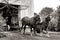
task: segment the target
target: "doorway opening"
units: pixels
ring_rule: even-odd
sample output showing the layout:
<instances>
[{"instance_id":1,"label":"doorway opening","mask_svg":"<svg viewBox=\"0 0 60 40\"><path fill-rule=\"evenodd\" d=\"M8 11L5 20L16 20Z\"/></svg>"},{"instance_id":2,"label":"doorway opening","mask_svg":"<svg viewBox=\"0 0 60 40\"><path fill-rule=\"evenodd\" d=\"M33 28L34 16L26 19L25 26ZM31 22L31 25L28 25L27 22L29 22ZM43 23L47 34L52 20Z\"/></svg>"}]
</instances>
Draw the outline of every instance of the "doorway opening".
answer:
<instances>
[{"instance_id":1,"label":"doorway opening","mask_svg":"<svg viewBox=\"0 0 60 40\"><path fill-rule=\"evenodd\" d=\"M9 8L5 7L3 10L3 16L5 20L6 18L6 24L10 26L10 28L18 28L19 27L18 14L18 9L17 9L10 7ZM16 7L19 8L21 6L19 5L12 5L11 3L11 5Z\"/></svg>"}]
</instances>

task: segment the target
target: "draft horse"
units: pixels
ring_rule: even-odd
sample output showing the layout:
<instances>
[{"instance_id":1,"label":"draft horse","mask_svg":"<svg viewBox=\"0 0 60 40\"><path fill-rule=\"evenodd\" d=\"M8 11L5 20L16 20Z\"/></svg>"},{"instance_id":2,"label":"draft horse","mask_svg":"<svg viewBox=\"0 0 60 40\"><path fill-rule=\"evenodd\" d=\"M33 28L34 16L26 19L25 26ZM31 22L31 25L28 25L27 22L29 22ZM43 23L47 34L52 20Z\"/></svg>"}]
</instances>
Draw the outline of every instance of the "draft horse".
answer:
<instances>
[{"instance_id":1,"label":"draft horse","mask_svg":"<svg viewBox=\"0 0 60 40\"><path fill-rule=\"evenodd\" d=\"M32 27L34 31L34 33L36 36L37 24L40 23L40 16L38 15L35 16L31 18L27 17L22 18L21 22L22 20L22 26L20 32L23 28L24 30L23 34L25 34L26 25L27 26L29 26L31 34L32 37Z\"/></svg>"},{"instance_id":2,"label":"draft horse","mask_svg":"<svg viewBox=\"0 0 60 40\"><path fill-rule=\"evenodd\" d=\"M41 28L43 33L45 34L48 33L48 25L51 19L50 20L50 16L49 14L41 24L40 22L40 26ZM46 32L43 31L44 29Z\"/></svg>"}]
</instances>

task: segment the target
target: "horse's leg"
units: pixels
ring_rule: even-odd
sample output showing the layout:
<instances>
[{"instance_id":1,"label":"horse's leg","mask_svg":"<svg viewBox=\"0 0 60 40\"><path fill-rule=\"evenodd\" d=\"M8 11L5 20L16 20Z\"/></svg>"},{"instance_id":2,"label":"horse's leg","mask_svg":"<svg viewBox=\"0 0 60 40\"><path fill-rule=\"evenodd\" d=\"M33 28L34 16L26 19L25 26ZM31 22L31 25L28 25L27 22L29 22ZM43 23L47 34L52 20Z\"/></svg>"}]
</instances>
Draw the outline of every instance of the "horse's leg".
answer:
<instances>
[{"instance_id":1,"label":"horse's leg","mask_svg":"<svg viewBox=\"0 0 60 40\"><path fill-rule=\"evenodd\" d=\"M33 33L32 32L32 27L30 27L31 37Z\"/></svg>"},{"instance_id":2,"label":"horse's leg","mask_svg":"<svg viewBox=\"0 0 60 40\"><path fill-rule=\"evenodd\" d=\"M24 25L22 23L22 27L20 29L20 33L22 30Z\"/></svg>"},{"instance_id":3,"label":"horse's leg","mask_svg":"<svg viewBox=\"0 0 60 40\"><path fill-rule=\"evenodd\" d=\"M46 29L46 36L49 37L50 37L48 31L48 26Z\"/></svg>"},{"instance_id":4,"label":"horse's leg","mask_svg":"<svg viewBox=\"0 0 60 40\"><path fill-rule=\"evenodd\" d=\"M48 28L47 26L46 33L48 33Z\"/></svg>"},{"instance_id":5,"label":"horse's leg","mask_svg":"<svg viewBox=\"0 0 60 40\"><path fill-rule=\"evenodd\" d=\"M40 28L40 33L42 33L43 32L43 28L41 26Z\"/></svg>"},{"instance_id":6,"label":"horse's leg","mask_svg":"<svg viewBox=\"0 0 60 40\"><path fill-rule=\"evenodd\" d=\"M46 25L43 29L43 34L47 34L48 32L47 31L47 27Z\"/></svg>"},{"instance_id":7,"label":"horse's leg","mask_svg":"<svg viewBox=\"0 0 60 40\"><path fill-rule=\"evenodd\" d=\"M46 26L45 30L46 32L44 33L48 34L48 26Z\"/></svg>"},{"instance_id":8,"label":"horse's leg","mask_svg":"<svg viewBox=\"0 0 60 40\"><path fill-rule=\"evenodd\" d=\"M44 35L43 34L43 29L40 29L40 36Z\"/></svg>"},{"instance_id":9,"label":"horse's leg","mask_svg":"<svg viewBox=\"0 0 60 40\"><path fill-rule=\"evenodd\" d=\"M26 24L24 27L23 34L25 34L26 26Z\"/></svg>"},{"instance_id":10,"label":"horse's leg","mask_svg":"<svg viewBox=\"0 0 60 40\"><path fill-rule=\"evenodd\" d=\"M34 35L38 35L36 33L36 28L34 28Z\"/></svg>"}]
</instances>

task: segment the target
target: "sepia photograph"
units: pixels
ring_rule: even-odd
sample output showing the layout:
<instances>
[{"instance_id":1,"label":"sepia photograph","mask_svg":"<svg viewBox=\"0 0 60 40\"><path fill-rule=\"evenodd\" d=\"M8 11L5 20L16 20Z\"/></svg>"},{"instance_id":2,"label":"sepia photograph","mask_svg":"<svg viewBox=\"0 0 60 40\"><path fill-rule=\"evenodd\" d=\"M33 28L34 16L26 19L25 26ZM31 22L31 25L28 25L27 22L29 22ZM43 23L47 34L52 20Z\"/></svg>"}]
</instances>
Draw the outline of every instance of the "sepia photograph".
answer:
<instances>
[{"instance_id":1,"label":"sepia photograph","mask_svg":"<svg viewBox=\"0 0 60 40\"><path fill-rule=\"evenodd\" d=\"M0 40L60 40L60 0L0 0Z\"/></svg>"}]
</instances>

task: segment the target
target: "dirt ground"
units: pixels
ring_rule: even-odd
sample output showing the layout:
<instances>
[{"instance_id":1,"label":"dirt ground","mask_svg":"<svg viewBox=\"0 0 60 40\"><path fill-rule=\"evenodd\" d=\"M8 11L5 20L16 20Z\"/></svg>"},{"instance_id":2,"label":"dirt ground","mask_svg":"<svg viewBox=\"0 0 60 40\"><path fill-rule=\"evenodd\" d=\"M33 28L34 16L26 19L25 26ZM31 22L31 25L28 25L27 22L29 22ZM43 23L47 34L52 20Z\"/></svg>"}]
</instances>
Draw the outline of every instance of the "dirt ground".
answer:
<instances>
[{"instance_id":1,"label":"dirt ground","mask_svg":"<svg viewBox=\"0 0 60 40\"><path fill-rule=\"evenodd\" d=\"M60 40L60 32L49 32L50 37L42 36L38 35L36 36L32 35L34 36L30 36L30 32L28 30L25 35L21 34L20 32L14 31L9 31L11 32L7 32L3 33L7 36L6 37L0 38L0 40Z\"/></svg>"}]
</instances>

